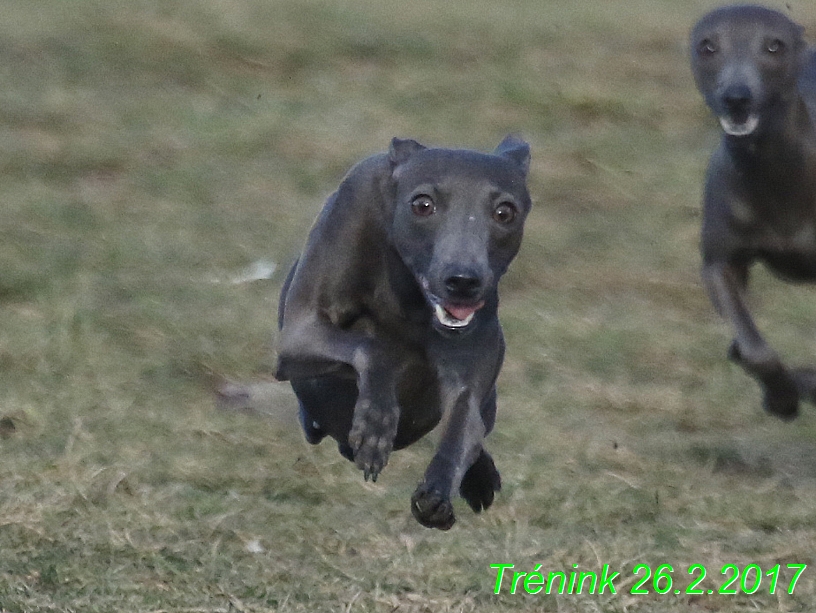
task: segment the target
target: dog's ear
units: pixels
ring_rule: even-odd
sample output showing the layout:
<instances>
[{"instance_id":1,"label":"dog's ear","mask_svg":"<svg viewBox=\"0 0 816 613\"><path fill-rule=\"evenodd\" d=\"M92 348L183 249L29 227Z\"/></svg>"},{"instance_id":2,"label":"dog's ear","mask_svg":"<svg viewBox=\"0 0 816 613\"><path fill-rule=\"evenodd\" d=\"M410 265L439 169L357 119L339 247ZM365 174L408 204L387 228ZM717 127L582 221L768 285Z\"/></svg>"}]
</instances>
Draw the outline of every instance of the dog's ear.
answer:
<instances>
[{"instance_id":1,"label":"dog's ear","mask_svg":"<svg viewBox=\"0 0 816 613\"><path fill-rule=\"evenodd\" d=\"M512 134L505 137L494 151L494 154L505 157L513 161L519 166L526 178L529 169L530 157L530 147L524 140L517 136Z\"/></svg>"},{"instance_id":2,"label":"dog's ear","mask_svg":"<svg viewBox=\"0 0 816 613\"><path fill-rule=\"evenodd\" d=\"M389 156L391 163L395 166L402 164L414 154L419 151L427 148L412 139L402 139L394 137L391 142L389 152Z\"/></svg>"},{"instance_id":3,"label":"dog's ear","mask_svg":"<svg viewBox=\"0 0 816 613\"><path fill-rule=\"evenodd\" d=\"M808 44L804 41L804 35L806 28L799 24L795 24L796 36L797 37L796 44L800 52L809 48Z\"/></svg>"}]
</instances>

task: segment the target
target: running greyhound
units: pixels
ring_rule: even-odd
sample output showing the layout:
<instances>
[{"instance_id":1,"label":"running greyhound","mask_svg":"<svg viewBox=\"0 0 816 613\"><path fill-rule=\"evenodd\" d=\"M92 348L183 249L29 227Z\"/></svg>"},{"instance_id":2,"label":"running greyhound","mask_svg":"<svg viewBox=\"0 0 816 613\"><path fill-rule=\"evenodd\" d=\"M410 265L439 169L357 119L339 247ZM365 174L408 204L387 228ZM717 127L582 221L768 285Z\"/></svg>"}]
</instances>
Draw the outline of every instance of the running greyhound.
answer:
<instances>
[{"instance_id":1,"label":"running greyhound","mask_svg":"<svg viewBox=\"0 0 816 613\"><path fill-rule=\"evenodd\" d=\"M724 131L719 147L711 157L705 185L701 249L703 260L702 276L715 308L733 325L735 336L728 355L758 381L764 392L764 410L785 420L796 418L800 397L816 400L816 370L787 368L759 332L744 301L750 266L759 259L775 274L786 281L816 282L816 136L813 119L816 115L816 52L802 40L803 29L780 12L757 6L739 5L720 8L705 15L693 28L690 39L691 63L696 84Z\"/></svg>"},{"instance_id":2,"label":"running greyhound","mask_svg":"<svg viewBox=\"0 0 816 613\"><path fill-rule=\"evenodd\" d=\"M461 150L427 148L412 140L393 139L388 153L375 155L354 166L318 216L302 253L283 285L279 310L280 331L277 379L290 381L300 403L300 417L307 441L315 445L327 435L338 441L340 452L374 481L386 464L391 451L413 444L442 421L444 426L439 447L412 499L412 513L422 525L447 530L455 521L451 499L458 491L476 512L489 507L502 482L491 457L483 448L483 439L493 428L496 410L496 380L503 360L504 342L498 318L497 283L520 248L524 220L531 206L526 184L530 149L524 141L509 135L492 154Z\"/></svg>"}]
</instances>

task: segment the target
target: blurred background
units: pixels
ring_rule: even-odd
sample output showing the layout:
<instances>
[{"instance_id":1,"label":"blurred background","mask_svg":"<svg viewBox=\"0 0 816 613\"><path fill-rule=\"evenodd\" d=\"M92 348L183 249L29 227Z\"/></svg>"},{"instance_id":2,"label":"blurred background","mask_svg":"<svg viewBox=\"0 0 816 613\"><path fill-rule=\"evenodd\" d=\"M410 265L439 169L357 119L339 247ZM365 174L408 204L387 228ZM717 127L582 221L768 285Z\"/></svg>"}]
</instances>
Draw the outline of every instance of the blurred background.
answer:
<instances>
[{"instance_id":1,"label":"blurred background","mask_svg":"<svg viewBox=\"0 0 816 613\"><path fill-rule=\"evenodd\" d=\"M610 0L603 2L390 0L2 1L0 31L0 611L106 611L457 612L510 610L556 612L811 611L816 582L809 567L789 595L787 563L813 563L816 546L816 422L810 405L789 425L763 414L758 386L725 358L731 330L714 315L698 279L699 202L704 168L719 135L688 73L686 36L696 19L718 3L699 0ZM457 524L448 534L421 528L411 517L408 500L434 450L433 436L394 456L377 484L366 483L330 442L308 447L297 427L295 399L286 385L266 385L266 409L259 414L219 410L213 391L224 381L269 383L274 362L276 294L317 213L350 166L401 135L431 145L491 150L508 132L521 133L533 147L529 186L535 203L521 252L502 284L502 318L509 350L499 385L499 417L488 443L505 485L492 509L478 516L457 500ZM780 284L760 269L752 285L758 324L790 363L816 362L816 289ZM691 563L707 567L706 590L723 585L723 564L784 566L776 595L766 578L754 595L684 595L630 595L638 564L673 564L676 587L686 590ZM514 563L517 570L619 570L618 595L493 595L496 563ZM773 5L816 33L816 7L808 0Z\"/></svg>"}]
</instances>

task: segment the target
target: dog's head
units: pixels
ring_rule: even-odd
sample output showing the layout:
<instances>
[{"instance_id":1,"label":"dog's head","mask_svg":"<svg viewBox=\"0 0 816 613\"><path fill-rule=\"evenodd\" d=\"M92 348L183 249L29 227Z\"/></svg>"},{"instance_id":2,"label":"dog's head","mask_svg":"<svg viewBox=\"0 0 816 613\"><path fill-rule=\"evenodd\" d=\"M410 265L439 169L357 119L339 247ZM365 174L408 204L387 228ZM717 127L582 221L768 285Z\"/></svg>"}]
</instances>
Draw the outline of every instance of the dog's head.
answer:
<instances>
[{"instance_id":1,"label":"dog's head","mask_svg":"<svg viewBox=\"0 0 816 613\"><path fill-rule=\"evenodd\" d=\"M802 65L802 58L805 45L802 39L803 28L779 12L759 6L737 5L717 9L704 16L693 28L690 38L691 63L695 81L707 104L718 118L725 133L735 137L744 137L756 132L769 110L788 103L796 92L796 81Z\"/></svg>"},{"instance_id":2,"label":"dog's head","mask_svg":"<svg viewBox=\"0 0 816 613\"><path fill-rule=\"evenodd\" d=\"M433 312L433 323L438 330L449 332L471 330L478 322L478 314L520 247L523 224L531 205L526 183L529 160L529 145L517 137L507 136L491 155L473 151L426 148L413 140L393 139L389 152L394 192L394 206L390 236L392 243L418 282Z\"/></svg>"}]
</instances>

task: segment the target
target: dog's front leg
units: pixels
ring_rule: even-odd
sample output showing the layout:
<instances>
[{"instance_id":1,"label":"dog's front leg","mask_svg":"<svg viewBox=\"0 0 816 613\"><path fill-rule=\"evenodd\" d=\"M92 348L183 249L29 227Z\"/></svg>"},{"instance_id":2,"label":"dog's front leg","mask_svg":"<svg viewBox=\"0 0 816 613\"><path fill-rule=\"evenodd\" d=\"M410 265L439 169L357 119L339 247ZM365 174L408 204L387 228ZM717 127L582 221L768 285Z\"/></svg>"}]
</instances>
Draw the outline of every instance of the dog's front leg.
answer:
<instances>
[{"instance_id":1,"label":"dog's front leg","mask_svg":"<svg viewBox=\"0 0 816 613\"><path fill-rule=\"evenodd\" d=\"M422 480L412 497L412 513L423 526L447 530L453 526L455 519L451 500L461 488L469 503L477 512L489 506L493 498L493 492L500 488L500 478L492 459L482 447L486 429L482 414L483 398L463 384L447 391L444 399L446 419L438 450L428 467Z\"/></svg>"},{"instance_id":2,"label":"dog's front leg","mask_svg":"<svg viewBox=\"0 0 816 613\"><path fill-rule=\"evenodd\" d=\"M375 348L370 345L357 347L353 355L353 365L358 374L358 397L354 410L351 429L349 433L349 444L354 454L354 460L357 467L363 471L366 482L370 476L374 483L387 463L397 432L400 413L396 393L397 366L395 361L391 360L386 348L375 342Z\"/></svg>"},{"instance_id":3,"label":"dog's front leg","mask_svg":"<svg viewBox=\"0 0 816 613\"><path fill-rule=\"evenodd\" d=\"M363 471L366 481L370 477L375 480L386 464L394 443L399 419L396 391L397 363L385 342L357 331L343 330L316 316L303 318L293 322L287 321L281 331L277 376L281 380L303 377L312 377L335 372L341 368L350 366L357 374L358 396L354 410L348 442L353 452L355 464Z\"/></svg>"},{"instance_id":4,"label":"dog's front leg","mask_svg":"<svg viewBox=\"0 0 816 613\"><path fill-rule=\"evenodd\" d=\"M723 262L713 262L704 265L702 273L703 280L713 303L722 316L732 324L735 332L735 338L729 351L729 357L736 362L741 364L746 371L760 382L764 392L763 404L766 411L788 421L797 416L799 396L795 379L782 363L778 355L766 342L757 328L746 305L744 295L747 277L747 266Z\"/></svg>"}]
</instances>

